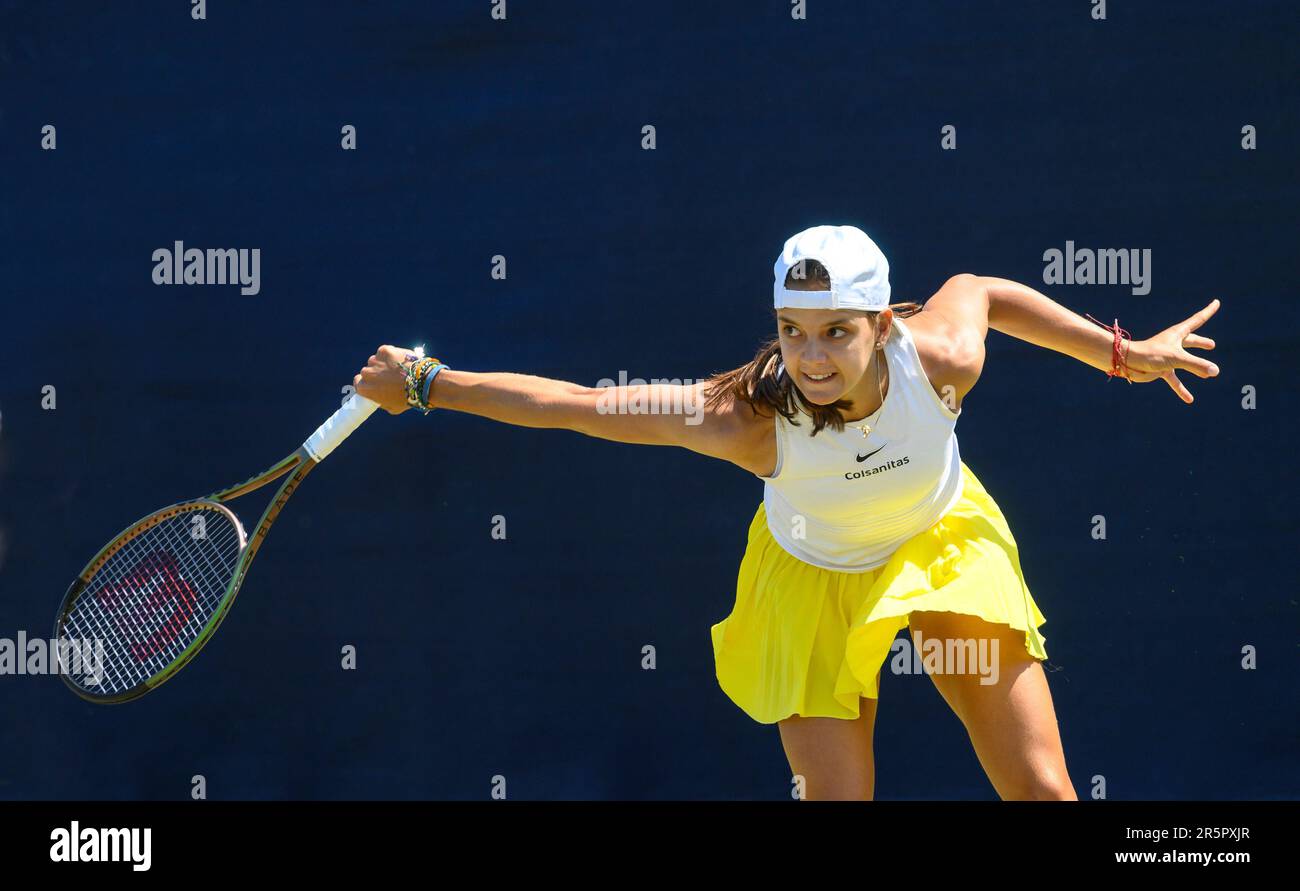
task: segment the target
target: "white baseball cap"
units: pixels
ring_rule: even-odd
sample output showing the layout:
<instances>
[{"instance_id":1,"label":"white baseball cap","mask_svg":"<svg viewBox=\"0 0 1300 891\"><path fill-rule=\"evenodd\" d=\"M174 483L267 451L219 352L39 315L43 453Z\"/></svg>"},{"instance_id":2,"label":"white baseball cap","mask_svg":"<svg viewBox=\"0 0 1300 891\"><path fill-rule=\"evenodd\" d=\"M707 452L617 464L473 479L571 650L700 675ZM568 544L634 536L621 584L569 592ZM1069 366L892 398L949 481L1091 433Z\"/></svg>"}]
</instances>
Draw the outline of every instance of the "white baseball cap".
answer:
<instances>
[{"instance_id":1,"label":"white baseball cap","mask_svg":"<svg viewBox=\"0 0 1300 891\"><path fill-rule=\"evenodd\" d=\"M785 308L880 310L888 308L891 291L888 276L889 269L887 260L876 244L861 230L852 226L819 225L804 230L788 239L774 266L774 305L776 309ZM803 291L786 289L785 282L788 271L804 260L816 260L827 270L830 280L830 291Z\"/></svg>"}]
</instances>

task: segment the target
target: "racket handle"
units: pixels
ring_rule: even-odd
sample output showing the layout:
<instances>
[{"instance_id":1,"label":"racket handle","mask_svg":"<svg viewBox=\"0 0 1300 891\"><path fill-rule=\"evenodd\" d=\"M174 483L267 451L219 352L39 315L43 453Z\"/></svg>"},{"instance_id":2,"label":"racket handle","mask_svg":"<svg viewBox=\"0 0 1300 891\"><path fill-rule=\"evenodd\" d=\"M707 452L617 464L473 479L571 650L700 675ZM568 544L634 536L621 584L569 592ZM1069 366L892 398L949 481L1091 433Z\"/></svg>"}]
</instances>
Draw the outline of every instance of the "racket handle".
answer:
<instances>
[{"instance_id":1,"label":"racket handle","mask_svg":"<svg viewBox=\"0 0 1300 891\"><path fill-rule=\"evenodd\" d=\"M355 393L303 443L303 447L317 463L321 462L378 408L378 404Z\"/></svg>"}]
</instances>

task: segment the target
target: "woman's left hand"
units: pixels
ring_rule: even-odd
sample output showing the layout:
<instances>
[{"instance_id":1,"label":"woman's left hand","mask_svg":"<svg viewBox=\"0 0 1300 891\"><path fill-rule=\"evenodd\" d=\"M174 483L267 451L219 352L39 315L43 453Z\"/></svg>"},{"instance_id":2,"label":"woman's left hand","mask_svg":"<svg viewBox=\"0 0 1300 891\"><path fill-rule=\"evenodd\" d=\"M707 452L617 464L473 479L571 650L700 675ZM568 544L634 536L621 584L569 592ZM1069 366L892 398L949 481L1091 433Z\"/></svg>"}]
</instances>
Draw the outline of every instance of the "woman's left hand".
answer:
<instances>
[{"instance_id":1,"label":"woman's left hand","mask_svg":"<svg viewBox=\"0 0 1300 891\"><path fill-rule=\"evenodd\" d=\"M1146 340L1131 342L1125 361L1130 370L1127 376L1129 380L1141 383L1163 378L1183 401L1190 404L1194 401L1192 395L1176 375L1177 370L1186 370L1204 379L1218 376L1219 367L1209 360L1188 354L1185 348L1214 349L1215 343L1212 339L1192 333L1214 315L1221 303L1217 298L1194 315Z\"/></svg>"}]
</instances>

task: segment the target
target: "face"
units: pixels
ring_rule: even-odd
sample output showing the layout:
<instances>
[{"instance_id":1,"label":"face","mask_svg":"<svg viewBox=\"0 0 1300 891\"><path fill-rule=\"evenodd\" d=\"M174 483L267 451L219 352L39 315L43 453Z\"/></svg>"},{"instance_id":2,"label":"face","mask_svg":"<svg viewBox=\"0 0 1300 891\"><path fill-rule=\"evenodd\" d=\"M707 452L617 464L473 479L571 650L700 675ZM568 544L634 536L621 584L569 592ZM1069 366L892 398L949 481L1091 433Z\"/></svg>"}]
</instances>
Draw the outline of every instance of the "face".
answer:
<instances>
[{"instance_id":1,"label":"face","mask_svg":"<svg viewBox=\"0 0 1300 891\"><path fill-rule=\"evenodd\" d=\"M784 308L778 311L778 330L782 358L787 372L810 404L825 405L847 398L856 407L876 405L880 399L875 363L879 355L874 345L885 340L892 324L892 310L884 310L874 316L864 311Z\"/></svg>"}]
</instances>

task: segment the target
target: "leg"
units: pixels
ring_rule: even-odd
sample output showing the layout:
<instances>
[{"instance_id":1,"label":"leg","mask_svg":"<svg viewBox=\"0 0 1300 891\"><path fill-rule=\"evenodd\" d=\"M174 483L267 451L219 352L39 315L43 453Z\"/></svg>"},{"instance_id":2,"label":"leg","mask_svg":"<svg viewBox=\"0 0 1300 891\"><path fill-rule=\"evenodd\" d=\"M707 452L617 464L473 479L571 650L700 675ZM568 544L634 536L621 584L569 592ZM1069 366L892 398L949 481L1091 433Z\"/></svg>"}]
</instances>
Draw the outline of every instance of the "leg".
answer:
<instances>
[{"instance_id":1,"label":"leg","mask_svg":"<svg viewBox=\"0 0 1300 891\"><path fill-rule=\"evenodd\" d=\"M804 776L805 800L871 800L874 793L874 765L872 742L877 700L862 698L860 702L860 715L856 720L816 717L793 716L779 722L781 739L793 776Z\"/></svg>"},{"instance_id":2,"label":"leg","mask_svg":"<svg viewBox=\"0 0 1300 891\"><path fill-rule=\"evenodd\" d=\"M1002 799L1078 800L1068 775L1051 695L1041 665L1025 650L1023 633L1004 625L987 623L977 617L943 612L916 612L909 619L914 636L918 630L924 639L953 639L997 642L997 682L983 685L981 676L975 671L930 675L938 690L966 728L978 758L995 790Z\"/></svg>"}]
</instances>

